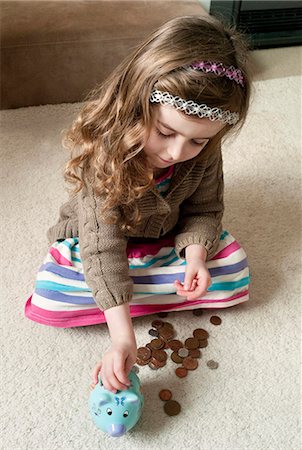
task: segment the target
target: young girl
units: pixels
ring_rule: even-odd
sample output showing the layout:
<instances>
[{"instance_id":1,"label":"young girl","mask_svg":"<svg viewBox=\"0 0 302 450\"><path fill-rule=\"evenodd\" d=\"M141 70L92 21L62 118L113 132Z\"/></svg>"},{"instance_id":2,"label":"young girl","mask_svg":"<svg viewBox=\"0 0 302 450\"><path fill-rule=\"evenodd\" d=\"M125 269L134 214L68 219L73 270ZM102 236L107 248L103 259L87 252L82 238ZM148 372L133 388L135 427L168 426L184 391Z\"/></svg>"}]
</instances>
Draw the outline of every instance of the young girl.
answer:
<instances>
[{"instance_id":1,"label":"young girl","mask_svg":"<svg viewBox=\"0 0 302 450\"><path fill-rule=\"evenodd\" d=\"M191 309L201 306L210 308L231 306L248 300L249 271L245 252L228 232L222 230L223 202L223 179L221 145L224 138L239 131L245 122L250 99L251 77L248 60L249 46L242 33L212 17L186 16L172 19L154 32L127 58L118 66L104 83L92 92L64 140L65 147L72 151L64 173L65 180L75 185L68 201L61 206L59 220L47 233L50 249L38 274L34 292L27 302L25 314L31 319L44 324L67 327L107 322L113 344L93 370L93 383L97 383L99 371L105 388L112 391L126 389L129 382L127 376L135 362L137 348L131 317L163 311Z\"/></svg>"}]
</instances>

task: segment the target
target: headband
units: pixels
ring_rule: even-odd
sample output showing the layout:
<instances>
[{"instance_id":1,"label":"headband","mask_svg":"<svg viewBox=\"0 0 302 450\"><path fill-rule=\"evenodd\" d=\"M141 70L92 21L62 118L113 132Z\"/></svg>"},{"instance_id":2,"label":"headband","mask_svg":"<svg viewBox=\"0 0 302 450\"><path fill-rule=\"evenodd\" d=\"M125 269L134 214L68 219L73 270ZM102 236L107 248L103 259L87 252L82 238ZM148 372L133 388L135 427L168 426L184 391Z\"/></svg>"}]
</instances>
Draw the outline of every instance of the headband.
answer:
<instances>
[{"instance_id":1,"label":"headband","mask_svg":"<svg viewBox=\"0 0 302 450\"><path fill-rule=\"evenodd\" d=\"M188 101L177 96L173 96L168 92L163 92L159 90L152 90L149 101L153 103L160 103L163 105L170 105L184 112L189 115L194 114L201 118L205 117L213 121L218 120L231 125L236 124L239 119L239 113L221 109L216 107L212 108L203 103L204 104L198 104L191 100ZM219 76L225 76L231 80L232 80L244 87L244 79L241 71L231 66L228 68L221 63L214 63L206 61L202 61L200 62L196 62L184 67L207 72L212 72Z\"/></svg>"}]
</instances>

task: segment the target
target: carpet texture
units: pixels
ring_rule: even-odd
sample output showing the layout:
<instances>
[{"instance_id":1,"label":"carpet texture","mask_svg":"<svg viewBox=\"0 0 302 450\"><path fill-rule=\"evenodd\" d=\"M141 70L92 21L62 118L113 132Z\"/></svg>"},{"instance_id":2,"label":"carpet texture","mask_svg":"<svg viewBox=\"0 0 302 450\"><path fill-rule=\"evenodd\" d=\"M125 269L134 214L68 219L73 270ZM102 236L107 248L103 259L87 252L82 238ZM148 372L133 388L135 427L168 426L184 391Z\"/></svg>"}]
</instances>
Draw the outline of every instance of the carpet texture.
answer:
<instances>
[{"instance_id":1,"label":"carpet texture","mask_svg":"<svg viewBox=\"0 0 302 450\"><path fill-rule=\"evenodd\" d=\"M24 305L33 290L37 272L47 251L46 230L57 220L59 206L67 199L63 179L63 166L69 155L61 146L61 131L68 126L81 108L81 104L65 104L23 108L1 111L1 246L2 368L1 448L7 450L102 449L121 449L266 450L298 450L300 446L300 384L301 214L301 102L301 74L279 73L260 77L253 82L254 92L247 123L239 135L224 144L225 203L224 228L230 231L247 252L252 277L249 303L218 311L223 323L216 327L208 321L214 310L206 310L201 318L194 316L190 311L170 313L166 319L174 325L179 340L189 337L195 328L206 328L210 334L208 347L204 351L198 369L190 372L186 378L178 379L174 372L176 365L170 360L164 368L154 372L148 366L140 367L139 375L144 389L145 405L141 419L133 430L121 438L111 438L97 429L90 418L87 406L92 370L110 344L107 324L71 329L57 329L32 322L24 317ZM168 417L157 394L164 388L172 389L174 400L180 401L182 411L178 416ZM150 341L148 331L156 315L133 319L138 347ZM262 61L271 61L276 52L267 50L255 52ZM299 60L301 48L282 53L284 69L289 53ZM219 362L218 370L210 370L205 363L211 358Z\"/></svg>"}]
</instances>

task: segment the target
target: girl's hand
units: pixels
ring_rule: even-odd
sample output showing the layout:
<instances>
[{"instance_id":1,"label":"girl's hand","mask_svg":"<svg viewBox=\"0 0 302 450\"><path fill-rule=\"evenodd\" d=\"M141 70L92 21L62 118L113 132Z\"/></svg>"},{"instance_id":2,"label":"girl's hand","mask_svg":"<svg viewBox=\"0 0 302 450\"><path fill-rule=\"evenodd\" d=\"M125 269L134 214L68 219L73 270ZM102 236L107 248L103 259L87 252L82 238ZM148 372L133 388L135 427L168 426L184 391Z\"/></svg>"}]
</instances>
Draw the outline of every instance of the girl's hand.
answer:
<instances>
[{"instance_id":1,"label":"girl's hand","mask_svg":"<svg viewBox=\"0 0 302 450\"><path fill-rule=\"evenodd\" d=\"M90 386L92 390L98 382L98 376L99 372L103 384L106 389L114 393L118 390L125 390L130 386L130 382L128 378L128 375L136 361L137 353L136 341L125 341L121 340L113 343L109 349L105 353L102 360L96 365L93 371L93 381Z\"/></svg>"},{"instance_id":2,"label":"girl's hand","mask_svg":"<svg viewBox=\"0 0 302 450\"><path fill-rule=\"evenodd\" d=\"M208 288L211 284L211 277L205 263L201 260L194 260L192 261L187 261L185 277L184 284L183 284L178 280L173 283L177 289L177 294L181 296L186 296L188 300L193 300L198 299L204 295L205 295Z\"/></svg>"}]
</instances>

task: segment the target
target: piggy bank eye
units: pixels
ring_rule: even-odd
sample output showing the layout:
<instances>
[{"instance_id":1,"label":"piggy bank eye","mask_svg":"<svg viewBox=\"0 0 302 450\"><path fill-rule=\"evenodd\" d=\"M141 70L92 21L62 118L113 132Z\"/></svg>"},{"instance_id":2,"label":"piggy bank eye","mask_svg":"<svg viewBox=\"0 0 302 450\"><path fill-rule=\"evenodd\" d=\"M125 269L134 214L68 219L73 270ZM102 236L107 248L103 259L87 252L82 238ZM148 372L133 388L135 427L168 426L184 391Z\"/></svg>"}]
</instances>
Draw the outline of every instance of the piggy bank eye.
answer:
<instances>
[{"instance_id":1,"label":"piggy bank eye","mask_svg":"<svg viewBox=\"0 0 302 450\"><path fill-rule=\"evenodd\" d=\"M123 414L123 417L127 417L129 415L129 411L125 411Z\"/></svg>"},{"instance_id":2,"label":"piggy bank eye","mask_svg":"<svg viewBox=\"0 0 302 450\"><path fill-rule=\"evenodd\" d=\"M111 415L112 414L112 410L109 408L108 407L106 411L108 415Z\"/></svg>"}]
</instances>

